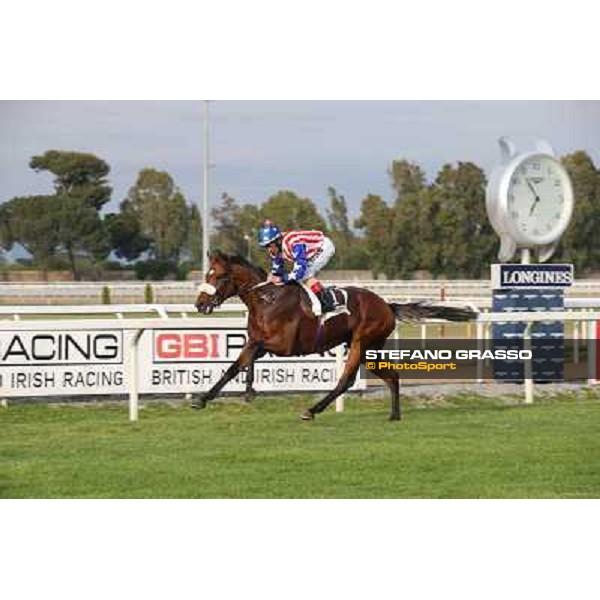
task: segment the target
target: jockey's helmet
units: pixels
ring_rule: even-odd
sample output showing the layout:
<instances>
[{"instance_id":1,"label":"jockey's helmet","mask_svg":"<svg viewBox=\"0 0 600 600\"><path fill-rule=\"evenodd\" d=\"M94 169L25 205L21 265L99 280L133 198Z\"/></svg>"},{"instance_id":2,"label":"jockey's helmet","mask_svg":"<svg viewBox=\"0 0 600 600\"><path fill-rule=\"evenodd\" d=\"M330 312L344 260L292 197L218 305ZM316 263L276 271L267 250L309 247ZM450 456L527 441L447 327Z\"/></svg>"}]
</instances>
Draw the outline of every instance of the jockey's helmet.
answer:
<instances>
[{"instance_id":1,"label":"jockey's helmet","mask_svg":"<svg viewBox=\"0 0 600 600\"><path fill-rule=\"evenodd\" d=\"M280 238L282 234L280 229L275 224L268 220L266 220L263 224L258 231L258 242L260 246L265 247L274 241Z\"/></svg>"}]
</instances>

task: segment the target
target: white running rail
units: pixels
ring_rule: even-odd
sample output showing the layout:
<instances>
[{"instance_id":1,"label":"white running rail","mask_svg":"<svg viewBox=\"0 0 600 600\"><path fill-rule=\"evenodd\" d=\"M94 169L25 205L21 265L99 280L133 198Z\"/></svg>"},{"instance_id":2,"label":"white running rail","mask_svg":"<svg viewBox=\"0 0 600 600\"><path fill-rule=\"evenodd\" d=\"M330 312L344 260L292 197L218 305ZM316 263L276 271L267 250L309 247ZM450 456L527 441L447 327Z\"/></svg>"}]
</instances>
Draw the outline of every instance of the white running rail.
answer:
<instances>
[{"instance_id":1,"label":"white running rail","mask_svg":"<svg viewBox=\"0 0 600 600\"><path fill-rule=\"evenodd\" d=\"M158 329L198 329L200 324L209 327L219 326L224 327L239 327L244 325L246 319L240 318L214 317L205 319L187 318L166 319L162 318L83 319L61 320L0 320L0 332L55 331L74 331L91 330L134 331L127 348L129 371L129 419L135 422L138 418L139 384L138 386L138 348L140 337L144 331ZM575 311L551 312L482 313L475 322L478 339L484 339L486 327L495 322L521 322L532 323L544 321L585 322L600 321L600 310L584 312ZM591 350L588 354L589 379L595 379L595 369L596 365L595 348L596 344L590 342L595 339L596 327L587 326L587 341ZM532 379L525 379L524 386L526 403L533 403L534 391Z\"/></svg>"}]
</instances>

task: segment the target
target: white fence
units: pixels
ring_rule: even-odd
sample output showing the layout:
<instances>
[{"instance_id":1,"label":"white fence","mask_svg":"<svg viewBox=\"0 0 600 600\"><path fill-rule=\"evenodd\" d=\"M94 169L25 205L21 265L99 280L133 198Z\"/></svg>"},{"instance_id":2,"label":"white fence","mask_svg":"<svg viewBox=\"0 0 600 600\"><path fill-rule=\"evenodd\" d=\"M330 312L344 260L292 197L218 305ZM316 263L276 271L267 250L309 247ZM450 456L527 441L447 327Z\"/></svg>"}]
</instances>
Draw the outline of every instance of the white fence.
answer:
<instances>
[{"instance_id":1,"label":"white fence","mask_svg":"<svg viewBox=\"0 0 600 600\"><path fill-rule=\"evenodd\" d=\"M246 318L154 318L136 319L11 320L0 321L0 398L80 395L129 394L130 420L137 420L139 394L187 393L207 391L238 356L246 341ZM322 355L297 357L265 357L255 368L255 388L259 391L281 392L282 387L288 391L328 391L334 386L343 364L343 347ZM226 386L225 391L241 391L245 389L245 372ZM354 388L360 390L364 383L359 381Z\"/></svg>"},{"instance_id":2,"label":"white fence","mask_svg":"<svg viewBox=\"0 0 600 600\"><path fill-rule=\"evenodd\" d=\"M199 318L168 318L166 309L160 318L142 318L46 320L0 320L0 349L2 366L0 370L0 397L87 394L129 394L129 419L137 421L139 393L187 393L206 390L217 381L224 369L236 358L245 341L246 318L209 317ZM266 391L327 390L332 389L343 364L343 354L338 350L324 356L285 358L272 357L256 363L265 367L264 378L259 375L256 381L257 389ZM489 336L486 331L490 324L498 322L539 322L556 320L588 324L600 320L600 311L569 311L562 312L481 313L476 322L477 339L482 340ZM588 326L585 336L588 344L589 379L596 379L595 342L595 327ZM524 382L525 402L533 402L533 380L529 377ZM244 389L244 379L241 375L227 389L238 392ZM161 313L158 307L149 305L149 309ZM190 307L184 304L184 310L176 311L185 314ZM141 306L133 306L131 310L139 313ZM53 313L62 307L49 307ZM357 389L365 384L358 380Z\"/></svg>"},{"instance_id":3,"label":"white fence","mask_svg":"<svg viewBox=\"0 0 600 600\"><path fill-rule=\"evenodd\" d=\"M0 305L0 320L4 318L19 320L23 317L45 315L105 315L120 318L127 314L137 314L148 313L167 318L174 315L185 317L190 316L202 317L191 303L149 304L133 304L94 304L22 305ZM565 309L584 310L600 309L600 297L565 297ZM491 310L491 298L450 298L443 302L449 305L460 305L469 304L484 312ZM237 314L246 312L246 306L238 301L227 302L218 308L218 312ZM387 301L397 300L410 301L405 297L400 298L396 296L382 292L381 296Z\"/></svg>"},{"instance_id":4,"label":"white fence","mask_svg":"<svg viewBox=\"0 0 600 600\"><path fill-rule=\"evenodd\" d=\"M7 305L22 304L102 304L103 289L108 288L112 302L117 304L136 303L143 303L145 299L146 282L62 282L48 283L0 282L0 303ZM340 286L350 286L354 285L366 288L387 297L410 299L489 301L491 294L490 282L482 280L396 280L392 281L366 280L364 281L340 281L330 282ZM190 281L179 282L149 282L153 293L153 301L159 304L182 302L194 302L198 282ZM568 297L600 297L600 280L579 280L566 292Z\"/></svg>"}]
</instances>

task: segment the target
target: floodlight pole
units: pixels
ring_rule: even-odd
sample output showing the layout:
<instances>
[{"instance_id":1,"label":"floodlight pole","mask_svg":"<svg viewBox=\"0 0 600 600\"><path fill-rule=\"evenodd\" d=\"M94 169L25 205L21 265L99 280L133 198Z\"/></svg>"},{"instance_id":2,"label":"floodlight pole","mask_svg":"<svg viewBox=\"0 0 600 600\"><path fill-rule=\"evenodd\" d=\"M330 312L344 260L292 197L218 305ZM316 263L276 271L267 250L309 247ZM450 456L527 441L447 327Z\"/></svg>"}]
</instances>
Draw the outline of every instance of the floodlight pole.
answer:
<instances>
[{"instance_id":1,"label":"floodlight pole","mask_svg":"<svg viewBox=\"0 0 600 600\"><path fill-rule=\"evenodd\" d=\"M202 266L203 274L208 271L209 229L209 171L210 167L209 146L209 100L204 101L204 153L203 176L203 194L202 217Z\"/></svg>"}]
</instances>

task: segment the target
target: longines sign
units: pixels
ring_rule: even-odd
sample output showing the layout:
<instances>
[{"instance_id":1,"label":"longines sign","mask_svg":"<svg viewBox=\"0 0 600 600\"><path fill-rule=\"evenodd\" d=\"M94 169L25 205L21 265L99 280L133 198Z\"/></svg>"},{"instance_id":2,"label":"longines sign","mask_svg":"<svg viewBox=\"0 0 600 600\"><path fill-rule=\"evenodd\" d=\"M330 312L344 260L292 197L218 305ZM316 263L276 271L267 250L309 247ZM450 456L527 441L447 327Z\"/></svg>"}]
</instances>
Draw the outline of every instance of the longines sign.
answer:
<instances>
[{"instance_id":1,"label":"longines sign","mask_svg":"<svg viewBox=\"0 0 600 600\"><path fill-rule=\"evenodd\" d=\"M573 264L491 264L491 280L493 289L514 288L562 288L569 287L573 284L574 278Z\"/></svg>"},{"instance_id":2,"label":"longines sign","mask_svg":"<svg viewBox=\"0 0 600 600\"><path fill-rule=\"evenodd\" d=\"M32 331L0 330L0 397L127 394L130 368L127 349L133 332L127 331L86 330L69 332L67 324L64 331ZM246 329L222 328L217 327L203 329L147 330L139 341L139 376L141 393L173 393L180 394L206 391L217 382L228 367L239 355L246 341ZM333 351L322 356L286 357L266 356L255 364L255 390L267 392L296 391L327 391L333 389L337 380L336 358ZM242 372L226 386L225 391L236 392L245 390L246 373ZM364 380L358 379L354 389L364 388Z\"/></svg>"}]
</instances>

